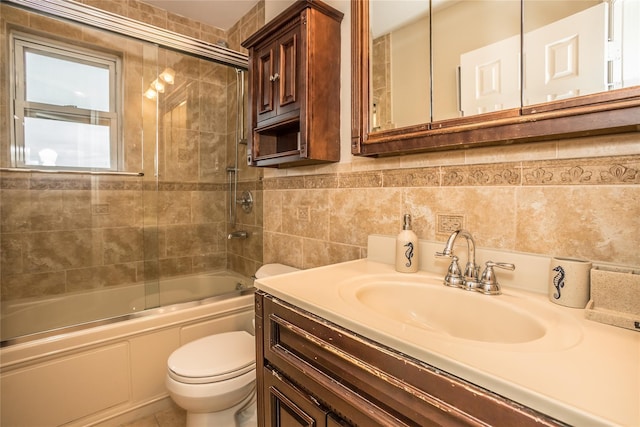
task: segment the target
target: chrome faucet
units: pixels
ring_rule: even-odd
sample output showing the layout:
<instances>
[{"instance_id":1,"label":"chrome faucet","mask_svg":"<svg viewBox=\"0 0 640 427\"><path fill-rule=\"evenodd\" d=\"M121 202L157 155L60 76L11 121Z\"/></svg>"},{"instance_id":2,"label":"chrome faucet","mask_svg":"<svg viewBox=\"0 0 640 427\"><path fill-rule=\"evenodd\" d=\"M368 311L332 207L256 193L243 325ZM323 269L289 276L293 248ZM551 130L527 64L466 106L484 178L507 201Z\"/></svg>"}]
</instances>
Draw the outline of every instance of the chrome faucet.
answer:
<instances>
[{"instance_id":1,"label":"chrome faucet","mask_svg":"<svg viewBox=\"0 0 640 427\"><path fill-rule=\"evenodd\" d=\"M496 267L508 270L515 270L515 264L487 261L484 272L479 278L479 266L476 265L475 250L475 242L472 236L468 231L460 229L453 232L449 237L442 252L436 252L436 257L442 257L453 258L443 282L446 286L458 287L467 290L474 290L487 295L497 295L501 294L501 289L494 272L493 268ZM453 248L458 235L463 237L467 240L468 251L467 262L464 273L462 274L458 265L458 257L453 254Z\"/></svg>"},{"instance_id":2,"label":"chrome faucet","mask_svg":"<svg viewBox=\"0 0 640 427\"><path fill-rule=\"evenodd\" d=\"M442 252L437 252L436 257L443 257L452 258L452 262L444 281L444 285L458 287L468 290L475 290L480 284L479 277L479 266L476 265L475 250L475 242L470 232L460 229L453 232L449 237ZM463 275L460 274L460 270L457 264L458 257L453 255L453 248L456 241L459 236L466 238L468 251L467 262Z\"/></svg>"}]
</instances>

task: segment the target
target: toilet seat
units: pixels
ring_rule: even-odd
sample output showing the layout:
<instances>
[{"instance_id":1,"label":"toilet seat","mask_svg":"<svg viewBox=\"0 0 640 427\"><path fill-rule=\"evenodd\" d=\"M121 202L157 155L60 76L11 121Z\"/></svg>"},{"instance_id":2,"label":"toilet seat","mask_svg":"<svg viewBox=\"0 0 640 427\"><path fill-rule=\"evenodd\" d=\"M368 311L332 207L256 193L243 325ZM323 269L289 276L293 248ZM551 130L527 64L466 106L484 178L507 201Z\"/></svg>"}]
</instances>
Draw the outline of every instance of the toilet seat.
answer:
<instances>
[{"instance_id":1,"label":"toilet seat","mask_svg":"<svg viewBox=\"0 0 640 427\"><path fill-rule=\"evenodd\" d=\"M202 384L220 382L241 376L255 369L255 338L245 331L234 331L209 336L191 342L179 348L171 354L168 360L168 375L176 381L187 384Z\"/></svg>"}]
</instances>

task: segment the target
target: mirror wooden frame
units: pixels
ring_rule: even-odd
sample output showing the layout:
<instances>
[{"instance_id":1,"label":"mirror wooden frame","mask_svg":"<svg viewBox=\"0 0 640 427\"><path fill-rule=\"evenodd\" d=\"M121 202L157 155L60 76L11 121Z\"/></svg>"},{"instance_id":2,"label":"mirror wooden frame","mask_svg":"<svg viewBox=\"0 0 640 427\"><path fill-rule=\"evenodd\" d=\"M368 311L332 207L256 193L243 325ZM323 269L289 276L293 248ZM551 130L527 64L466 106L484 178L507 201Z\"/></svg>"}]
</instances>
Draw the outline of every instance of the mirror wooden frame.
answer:
<instances>
[{"instance_id":1,"label":"mirror wooden frame","mask_svg":"<svg viewBox=\"0 0 640 427\"><path fill-rule=\"evenodd\" d=\"M476 147L540 141L562 138L640 131L640 86L636 86L568 99L462 118L450 119L390 130L370 132L370 91L369 0L351 0L352 74L351 150L353 155L372 157L469 148Z\"/></svg>"}]
</instances>

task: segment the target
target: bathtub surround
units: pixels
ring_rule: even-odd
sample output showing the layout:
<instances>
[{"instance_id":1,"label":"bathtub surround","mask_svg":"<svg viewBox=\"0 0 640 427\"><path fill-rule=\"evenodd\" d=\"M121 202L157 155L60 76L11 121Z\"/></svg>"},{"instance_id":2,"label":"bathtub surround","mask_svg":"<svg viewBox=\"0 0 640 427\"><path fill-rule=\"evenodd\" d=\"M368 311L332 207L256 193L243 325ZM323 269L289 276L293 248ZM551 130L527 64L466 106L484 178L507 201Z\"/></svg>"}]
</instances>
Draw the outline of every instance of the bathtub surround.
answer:
<instances>
[{"instance_id":1,"label":"bathtub surround","mask_svg":"<svg viewBox=\"0 0 640 427\"><path fill-rule=\"evenodd\" d=\"M6 56L7 34L10 29L21 28L55 37L70 38L113 51L122 52L125 78L124 103L125 166L127 171L144 172L142 177L0 172L0 176L2 272L1 301L56 295L92 289L128 285L182 275L229 269L250 277L262 263L261 202L261 184L256 174L240 161L239 188L254 192L259 207L250 216L239 211L237 227L250 230L251 239L227 245L228 189L226 167L234 162L235 150L236 72L232 68L77 24L60 21L2 3L0 16L2 31L2 56ZM90 1L86 4L209 42L227 41L232 49L241 50L240 41L255 29L264 9L258 5L228 33L135 1ZM175 70L175 83L160 95L159 111L155 110L154 103L140 95L148 85L141 84L166 67ZM9 127L6 122L9 91L9 75L1 72L0 96L2 100L1 167L9 167ZM244 158L242 146L238 155Z\"/></svg>"},{"instance_id":2,"label":"bathtub surround","mask_svg":"<svg viewBox=\"0 0 640 427\"><path fill-rule=\"evenodd\" d=\"M161 278L224 269L226 264L224 240L219 237L225 232L225 185L181 182L146 183L136 178L49 176L4 173L2 177L2 230L3 260L2 301L8 300L123 285ZM153 215L151 202L157 203L158 224L149 224L144 215Z\"/></svg>"}]
</instances>

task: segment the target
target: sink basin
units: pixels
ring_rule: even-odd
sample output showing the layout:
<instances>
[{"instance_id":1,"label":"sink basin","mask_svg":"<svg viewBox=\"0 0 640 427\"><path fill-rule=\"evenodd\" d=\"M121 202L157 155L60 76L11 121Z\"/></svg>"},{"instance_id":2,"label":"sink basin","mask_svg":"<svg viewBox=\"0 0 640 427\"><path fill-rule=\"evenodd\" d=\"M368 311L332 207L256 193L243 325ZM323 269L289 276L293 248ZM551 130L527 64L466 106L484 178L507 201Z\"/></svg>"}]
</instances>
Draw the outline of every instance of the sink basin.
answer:
<instances>
[{"instance_id":1,"label":"sink basin","mask_svg":"<svg viewBox=\"0 0 640 427\"><path fill-rule=\"evenodd\" d=\"M356 301L379 315L402 323L438 333L469 340L500 343L517 343L533 341L544 336L547 329L534 316L495 297L443 286L389 283L369 283L356 289L354 295Z\"/></svg>"},{"instance_id":2,"label":"sink basin","mask_svg":"<svg viewBox=\"0 0 640 427\"><path fill-rule=\"evenodd\" d=\"M341 300L350 311L350 315L373 325L380 334L411 341L419 345L426 342L438 342L444 345L460 344L496 348L515 351L556 351L573 346L581 340L581 330L574 319L549 302L544 296L511 289L506 290L500 295L485 295L472 291L444 286L441 277L431 274L408 274L395 274L366 275L336 283Z\"/></svg>"}]
</instances>

